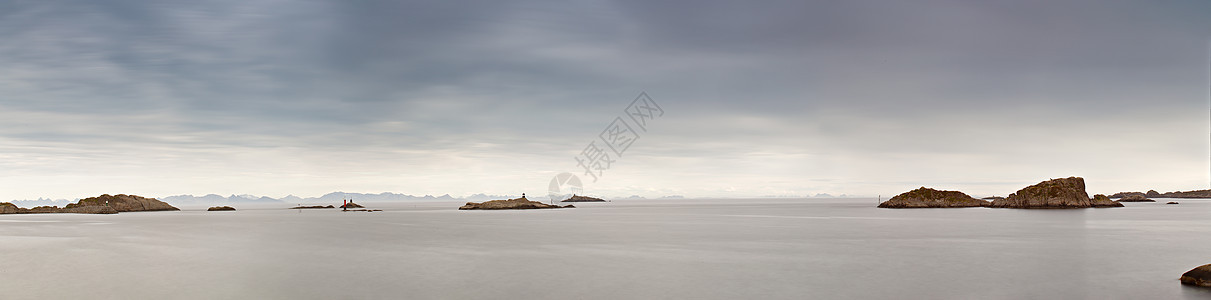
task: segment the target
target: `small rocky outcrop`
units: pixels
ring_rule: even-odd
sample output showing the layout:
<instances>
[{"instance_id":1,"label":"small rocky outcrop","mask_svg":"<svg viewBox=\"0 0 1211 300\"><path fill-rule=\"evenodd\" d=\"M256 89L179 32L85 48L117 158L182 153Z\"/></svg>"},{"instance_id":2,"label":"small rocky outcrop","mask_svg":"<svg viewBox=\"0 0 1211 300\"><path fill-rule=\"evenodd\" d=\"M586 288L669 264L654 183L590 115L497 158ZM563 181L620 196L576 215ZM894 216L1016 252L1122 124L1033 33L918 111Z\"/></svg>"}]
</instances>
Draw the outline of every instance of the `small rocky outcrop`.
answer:
<instances>
[{"instance_id":1,"label":"small rocky outcrop","mask_svg":"<svg viewBox=\"0 0 1211 300\"><path fill-rule=\"evenodd\" d=\"M964 193L957 191L934 190L930 188L923 187L900 194L878 205L879 208L948 208L971 207L986 207L990 205L990 201L976 199Z\"/></svg>"},{"instance_id":2,"label":"small rocky outcrop","mask_svg":"<svg viewBox=\"0 0 1211 300\"><path fill-rule=\"evenodd\" d=\"M487 201L482 203L468 202L463 206L459 207L459 210L492 210L515 209L537 209L560 208L575 208L571 205L565 206L552 205L534 201L530 201L524 196L519 198L504 200L495 200Z\"/></svg>"},{"instance_id":3,"label":"small rocky outcrop","mask_svg":"<svg viewBox=\"0 0 1211 300\"><path fill-rule=\"evenodd\" d=\"M106 194L101 196L82 199L76 203L69 204L62 208L54 206L41 206L28 209L18 207L10 203L0 203L0 214L26 214L49 213L71 213L94 214L115 214L121 212L144 211L179 211L179 209L156 199L132 195L110 195Z\"/></svg>"},{"instance_id":4,"label":"small rocky outcrop","mask_svg":"<svg viewBox=\"0 0 1211 300\"><path fill-rule=\"evenodd\" d=\"M1207 264L1195 268L1183 274L1180 278L1181 284L1190 285L1207 287L1211 287L1211 264Z\"/></svg>"},{"instance_id":5,"label":"small rocky outcrop","mask_svg":"<svg viewBox=\"0 0 1211 300\"><path fill-rule=\"evenodd\" d=\"M1120 192L1110 195L1109 197L1113 199L1123 198L1134 195L1137 195L1141 197L1145 197L1146 198L1145 194L1141 192Z\"/></svg>"},{"instance_id":6,"label":"small rocky outcrop","mask_svg":"<svg viewBox=\"0 0 1211 300\"><path fill-rule=\"evenodd\" d=\"M348 209L352 208L364 208L364 206L354 203L351 201L349 201L339 207L342 208Z\"/></svg>"},{"instance_id":7,"label":"small rocky outcrop","mask_svg":"<svg viewBox=\"0 0 1211 300\"><path fill-rule=\"evenodd\" d=\"M216 207L211 207L206 210L208 211L235 211L236 209L230 206L214 206Z\"/></svg>"},{"instance_id":8,"label":"small rocky outcrop","mask_svg":"<svg viewBox=\"0 0 1211 300\"><path fill-rule=\"evenodd\" d=\"M1121 198L1118 202L1155 202L1155 200L1149 199L1141 193L1132 193L1134 194L1129 194Z\"/></svg>"},{"instance_id":9,"label":"small rocky outcrop","mask_svg":"<svg viewBox=\"0 0 1211 300\"><path fill-rule=\"evenodd\" d=\"M1179 204L1178 202L1169 202L1165 203L1168 205L1173 204L1171 205Z\"/></svg>"},{"instance_id":10,"label":"small rocky outcrop","mask_svg":"<svg viewBox=\"0 0 1211 300\"><path fill-rule=\"evenodd\" d=\"M1067 177L1069 178L1052 179L1024 188L1010 195L1003 200L992 201L991 207L1002 208L1078 208L1101 207L1106 204L1099 200L1096 206L1094 200L1090 199L1086 191L1084 179L1080 177Z\"/></svg>"},{"instance_id":11,"label":"small rocky outcrop","mask_svg":"<svg viewBox=\"0 0 1211 300\"><path fill-rule=\"evenodd\" d=\"M320 206L316 205L318 206L298 206L290 208L292 209L331 209L336 208L335 206L331 205L324 206Z\"/></svg>"},{"instance_id":12,"label":"small rocky outcrop","mask_svg":"<svg viewBox=\"0 0 1211 300\"><path fill-rule=\"evenodd\" d=\"M1090 200L1092 207L1124 207L1124 204L1111 200L1108 196L1101 194L1097 194Z\"/></svg>"},{"instance_id":13,"label":"small rocky outcrop","mask_svg":"<svg viewBox=\"0 0 1211 300\"><path fill-rule=\"evenodd\" d=\"M560 201L563 202L606 202L605 200L598 198L583 196L575 195L574 193L574 195L567 199Z\"/></svg>"}]
</instances>

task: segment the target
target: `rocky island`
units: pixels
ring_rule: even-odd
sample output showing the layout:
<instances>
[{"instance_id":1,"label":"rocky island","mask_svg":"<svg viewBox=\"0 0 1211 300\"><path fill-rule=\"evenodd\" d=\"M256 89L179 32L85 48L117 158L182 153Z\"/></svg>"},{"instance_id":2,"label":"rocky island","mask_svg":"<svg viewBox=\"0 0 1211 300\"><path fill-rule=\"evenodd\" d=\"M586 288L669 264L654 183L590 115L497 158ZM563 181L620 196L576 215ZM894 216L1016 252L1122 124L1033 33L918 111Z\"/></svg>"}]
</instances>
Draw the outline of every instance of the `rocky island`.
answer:
<instances>
[{"instance_id":1,"label":"rocky island","mask_svg":"<svg viewBox=\"0 0 1211 300\"><path fill-rule=\"evenodd\" d=\"M214 206L216 207L211 207L206 210L208 211L235 211L236 209L230 206Z\"/></svg>"},{"instance_id":2,"label":"rocky island","mask_svg":"<svg viewBox=\"0 0 1211 300\"><path fill-rule=\"evenodd\" d=\"M561 208L575 208L571 205L564 206L552 205L534 201L530 201L524 196L519 198L504 200L493 200L480 203L472 202L468 202L463 206L459 207L459 210L493 210L516 209L538 209Z\"/></svg>"},{"instance_id":3,"label":"rocky island","mask_svg":"<svg viewBox=\"0 0 1211 300\"><path fill-rule=\"evenodd\" d=\"M879 208L949 208L972 207L986 207L990 205L990 201L976 199L964 193L957 191L936 190L931 188L922 187L917 189L900 194L878 205Z\"/></svg>"},{"instance_id":4,"label":"rocky island","mask_svg":"<svg viewBox=\"0 0 1211 300\"><path fill-rule=\"evenodd\" d=\"M1079 208L1102 207L1124 207L1121 203L1115 202L1103 195L1096 195L1094 199L1090 199L1085 189L1084 179L1080 177L1067 177L1069 178L1052 179L1024 188L1010 195L1003 200L996 200L992 202L991 207L998 208Z\"/></svg>"},{"instance_id":5,"label":"rocky island","mask_svg":"<svg viewBox=\"0 0 1211 300\"><path fill-rule=\"evenodd\" d=\"M115 214L121 212L150 211L179 211L179 209L156 199L124 194L112 195L105 194L100 196L82 199L75 203L68 204L61 208L54 206L41 206L30 209L24 209L10 203L0 203L0 214L23 214L46 213L74 213L97 214Z\"/></svg>"},{"instance_id":6,"label":"rocky island","mask_svg":"<svg viewBox=\"0 0 1211 300\"><path fill-rule=\"evenodd\" d=\"M1207 264L1195 268L1183 274L1180 278L1181 284L1190 285L1207 287L1211 287L1211 264Z\"/></svg>"},{"instance_id":7,"label":"rocky island","mask_svg":"<svg viewBox=\"0 0 1211 300\"><path fill-rule=\"evenodd\" d=\"M1136 193L1132 194L1129 194L1116 201L1123 202L1156 202L1156 201L1148 198L1142 193Z\"/></svg>"},{"instance_id":8,"label":"rocky island","mask_svg":"<svg viewBox=\"0 0 1211 300\"><path fill-rule=\"evenodd\" d=\"M1160 193L1154 190L1150 190L1146 192L1122 192L1111 195L1110 198L1123 198L1135 195L1148 198L1211 198L1211 190L1176 191L1172 192Z\"/></svg>"},{"instance_id":9,"label":"rocky island","mask_svg":"<svg viewBox=\"0 0 1211 300\"><path fill-rule=\"evenodd\" d=\"M1080 177L1070 177L1044 181L1022 189L1006 197L988 197L991 201L976 199L962 192L938 190L923 187L895 196L877 206L881 208L943 208L966 207L1019 208L1078 208L1101 207L1123 207L1122 203L1117 202L1102 194L1097 194L1091 199L1085 189L1084 179Z\"/></svg>"},{"instance_id":10,"label":"rocky island","mask_svg":"<svg viewBox=\"0 0 1211 300\"><path fill-rule=\"evenodd\" d=\"M317 205L315 206L298 206L290 208L292 209L331 209L336 208L336 207L332 205L322 206Z\"/></svg>"},{"instance_id":11,"label":"rocky island","mask_svg":"<svg viewBox=\"0 0 1211 300\"><path fill-rule=\"evenodd\" d=\"M606 202L605 200L598 198L583 196L581 196L573 194L574 195L569 198L561 201L562 202Z\"/></svg>"}]
</instances>

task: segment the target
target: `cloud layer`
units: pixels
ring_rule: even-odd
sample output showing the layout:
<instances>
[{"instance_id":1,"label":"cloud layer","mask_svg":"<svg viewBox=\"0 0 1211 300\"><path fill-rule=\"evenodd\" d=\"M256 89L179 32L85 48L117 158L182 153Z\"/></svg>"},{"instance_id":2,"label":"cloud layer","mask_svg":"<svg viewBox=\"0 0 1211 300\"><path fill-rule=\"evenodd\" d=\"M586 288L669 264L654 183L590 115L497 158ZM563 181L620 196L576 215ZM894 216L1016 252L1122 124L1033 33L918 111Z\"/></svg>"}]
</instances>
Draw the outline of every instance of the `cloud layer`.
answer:
<instances>
[{"instance_id":1,"label":"cloud layer","mask_svg":"<svg viewBox=\"0 0 1211 300\"><path fill-rule=\"evenodd\" d=\"M1086 176L1092 191L1204 189L1208 183L1208 78L1211 5L1201 1L984 1L922 1L768 1L754 4L729 1L462 1L431 3L388 1L9 1L0 3L0 199L75 198L104 193L314 195L335 191L452 195L542 193L554 174L578 171L574 158L641 91L647 91L668 113L586 191L602 195L658 195L717 196L835 194L890 195L923 185L1002 195L1049 177Z\"/></svg>"}]
</instances>

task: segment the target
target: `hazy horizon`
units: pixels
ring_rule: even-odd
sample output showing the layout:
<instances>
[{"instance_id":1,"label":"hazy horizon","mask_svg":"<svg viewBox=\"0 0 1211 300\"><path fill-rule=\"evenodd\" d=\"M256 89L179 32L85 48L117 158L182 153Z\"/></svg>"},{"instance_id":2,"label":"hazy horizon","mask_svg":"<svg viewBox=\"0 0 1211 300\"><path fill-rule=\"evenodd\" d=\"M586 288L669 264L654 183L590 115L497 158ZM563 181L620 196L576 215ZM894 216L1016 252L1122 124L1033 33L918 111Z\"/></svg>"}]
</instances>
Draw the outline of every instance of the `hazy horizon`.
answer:
<instances>
[{"instance_id":1,"label":"hazy horizon","mask_svg":"<svg viewBox=\"0 0 1211 300\"><path fill-rule=\"evenodd\" d=\"M586 194L722 197L834 194L888 197L922 186L981 195L1003 195L1050 178L1084 176L1091 194L1155 189L1162 192L1207 189L1211 180L1209 99L1211 90L1211 1L956 1L952 0L882 1L665 2L585 1L564 3L477 1L426 3L389 1L325 2L161 1L0 1L0 141L0 199L73 199L118 193L154 196L192 194L318 195L335 191L387 191L422 195L545 194L553 177L566 171L580 176ZM594 180L574 160L617 119L635 124L624 111L643 91L660 107L660 116L633 130L639 137Z\"/></svg>"}]
</instances>

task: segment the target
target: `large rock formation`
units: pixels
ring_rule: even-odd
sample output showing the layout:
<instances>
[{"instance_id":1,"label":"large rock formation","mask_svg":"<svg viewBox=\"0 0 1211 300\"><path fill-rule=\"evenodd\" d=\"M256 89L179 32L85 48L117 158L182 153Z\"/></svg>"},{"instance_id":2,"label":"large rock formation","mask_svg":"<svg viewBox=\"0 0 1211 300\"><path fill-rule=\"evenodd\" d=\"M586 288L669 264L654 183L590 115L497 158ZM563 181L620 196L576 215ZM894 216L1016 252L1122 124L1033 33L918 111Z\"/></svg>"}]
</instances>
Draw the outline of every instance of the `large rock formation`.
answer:
<instances>
[{"instance_id":1,"label":"large rock formation","mask_svg":"<svg viewBox=\"0 0 1211 300\"><path fill-rule=\"evenodd\" d=\"M159 200L133 195L123 195L125 194L111 195L106 194L101 196L82 199L77 203L65 205L64 209L82 208L93 206L108 206L119 212L146 211L177 211L181 210Z\"/></svg>"},{"instance_id":2,"label":"large rock formation","mask_svg":"<svg viewBox=\"0 0 1211 300\"><path fill-rule=\"evenodd\" d=\"M1181 284L1200 286L1207 287L1211 287L1211 264L1207 264L1195 268L1183 274L1180 278Z\"/></svg>"},{"instance_id":3,"label":"large rock formation","mask_svg":"<svg viewBox=\"0 0 1211 300\"><path fill-rule=\"evenodd\" d=\"M1155 202L1155 200L1149 199L1145 197L1143 193L1133 193L1121 198L1118 202Z\"/></svg>"},{"instance_id":4,"label":"large rock formation","mask_svg":"<svg viewBox=\"0 0 1211 300\"><path fill-rule=\"evenodd\" d=\"M945 191L922 187L917 189L900 194L878 205L879 208L946 208L969 207L986 207L990 205L989 201L975 199L964 193L957 191Z\"/></svg>"},{"instance_id":5,"label":"large rock formation","mask_svg":"<svg viewBox=\"0 0 1211 300\"><path fill-rule=\"evenodd\" d=\"M993 201L990 207L1003 208L1084 208L1104 206L1110 206L1099 200L1095 201L1090 199L1085 189L1085 184L1083 178L1077 177L1053 179L1029 186L1009 195L1006 199Z\"/></svg>"},{"instance_id":6,"label":"large rock formation","mask_svg":"<svg viewBox=\"0 0 1211 300\"><path fill-rule=\"evenodd\" d=\"M1090 200L1092 207L1124 207L1123 204L1112 200L1108 197L1102 194L1097 194Z\"/></svg>"},{"instance_id":7,"label":"large rock formation","mask_svg":"<svg viewBox=\"0 0 1211 300\"><path fill-rule=\"evenodd\" d=\"M605 202L605 200L598 198L584 196L580 196L573 194L570 198L560 201L563 202Z\"/></svg>"},{"instance_id":8,"label":"large rock formation","mask_svg":"<svg viewBox=\"0 0 1211 300\"><path fill-rule=\"evenodd\" d=\"M107 194L101 196L82 199L76 203L69 204L62 208L51 206L41 206L30 209L19 208L10 203L0 203L0 214L23 214L46 213L74 213L97 214L114 214L120 212L143 211L176 211L180 209L155 199L121 194L112 196Z\"/></svg>"},{"instance_id":9,"label":"large rock formation","mask_svg":"<svg viewBox=\"0 0 1211 300\"><path fill-rule=\"evenodd\" d=\"M536 209L559 208L570 208L574 207L570 205L563 207L556 205L552 205L534 201L530 201L524 197L505 200L495 200L487 201L482 203L468 202L463 206L458 208L461 210L490 210L513 209Z\"/></svg>"}]
</instances>

